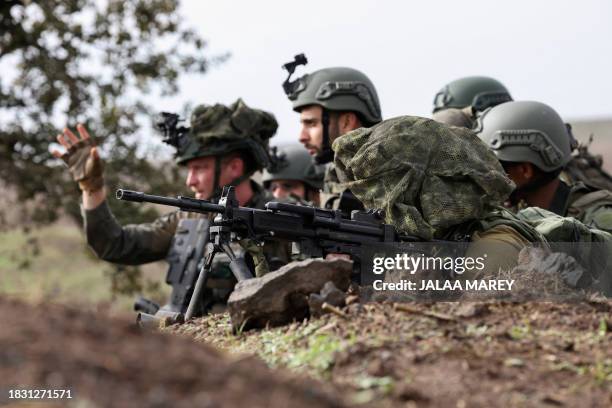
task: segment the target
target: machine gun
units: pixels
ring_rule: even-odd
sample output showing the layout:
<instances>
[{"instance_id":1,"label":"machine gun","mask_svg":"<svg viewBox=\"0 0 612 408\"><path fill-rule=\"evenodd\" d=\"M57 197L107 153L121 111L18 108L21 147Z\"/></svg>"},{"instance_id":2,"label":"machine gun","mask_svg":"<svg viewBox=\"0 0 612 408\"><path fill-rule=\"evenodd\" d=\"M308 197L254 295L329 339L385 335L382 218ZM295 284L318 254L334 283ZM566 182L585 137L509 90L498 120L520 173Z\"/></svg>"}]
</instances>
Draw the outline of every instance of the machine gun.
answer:
<instances>
[{"instance_id":1,"label":"machine gun","mask_svg":"<svg viewBox=\"0 0 612 408\"><path fill-rule=\"evenodd\" d=\"M121 200L152 203L176 207L184 211L200 213L218 213L209 226L209 242L213 246L205 252L205 260L201 269L184 320L191 318L198 307L214 256L219 252L225 252L231 260L230 268L238 281L253 277L243 258L236 257L229 246L229 242L247 239L260 243L267 239L278 239L297 243L301 253L313 257L323 257L329 254L349 254L353 261L353 280L358 283L365 284L363 277L371 276L372 247L381 244L392 246L401 245L404 250L413 243L421 241L418 237L399 234L393 226L383 223L382 211L378 210L354 211L349 219L342 217L341 211L324 209L277 202L268 202L265 209L257 209L239 206L233 186L225 186L219 203L180 196L176 198L162 197L129 190L117 190L116 197Z\"/></svg>"}]
</instances>

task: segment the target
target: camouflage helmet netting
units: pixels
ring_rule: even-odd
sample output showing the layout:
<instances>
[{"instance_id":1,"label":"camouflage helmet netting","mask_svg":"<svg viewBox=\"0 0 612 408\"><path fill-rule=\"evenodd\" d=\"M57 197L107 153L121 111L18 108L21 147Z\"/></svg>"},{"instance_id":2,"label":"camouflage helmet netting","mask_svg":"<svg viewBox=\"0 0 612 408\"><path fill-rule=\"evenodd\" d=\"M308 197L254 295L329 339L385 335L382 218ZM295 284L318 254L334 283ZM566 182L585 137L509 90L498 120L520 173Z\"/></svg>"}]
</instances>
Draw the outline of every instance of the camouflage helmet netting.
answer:
<instances>
[{"instance_id":1,"label":"camouflage helmet netting","mask_svg":"<svg viewBox=\"0 0 612 408\"><path fill-rule=\"evenodd\" d=\"M443 236L449 227L480 217L509 196L515 186L506 176L496 157L478 138L471 130L446 126L429 119L405 116L386 120L371 128L362 128L348 133L338 138L333 145L336 168L340 181L355 194L367 208L380 208L385 210L386 222L393 224L401 231L427 239Z\"/></svg>"},{"instance_id":2,"label":"camouflage helmet netting","mask_svg":"<svg viewBox=\"0 0 612 408\"><path fill-rule=\"evenodd\" d=\"M268 152L269 140L275 133L278 126L273 114L249 107L239 98L234 104L227 106L220 104L212 105L201 105L195 108L191 116L191 127L189 133L189 142L184 151L178 153L178 162L182 163L198 157L223 155L237 151L242 151L251 156L255 168L250 170L259 170L269 165L269 157Z\"/></svg>"}]
</instances>

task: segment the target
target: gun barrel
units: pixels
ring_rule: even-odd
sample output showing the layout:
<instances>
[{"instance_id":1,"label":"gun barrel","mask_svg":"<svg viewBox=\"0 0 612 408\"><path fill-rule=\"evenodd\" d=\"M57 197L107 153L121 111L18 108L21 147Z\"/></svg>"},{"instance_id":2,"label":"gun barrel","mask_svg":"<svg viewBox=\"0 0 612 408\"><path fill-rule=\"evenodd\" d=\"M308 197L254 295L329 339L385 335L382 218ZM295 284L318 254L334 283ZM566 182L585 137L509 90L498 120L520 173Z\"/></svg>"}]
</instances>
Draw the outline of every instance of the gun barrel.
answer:
<instances>
[{"instance_id":1,"label":"gun barrel","mask_svg":"<svg viewBox=\"0 0 612 408\"><path fill-rule=\"evenodd\" d=\"M185 197L180 196L176 198L167 197L152 195L130 190L118 189L116 192L116 198L120 200L136 202L146 202L176 207L184 211L187 211L203 213L214 212L218 213L224 211L224 206L217 204L208 201Z\"/></svg>"}]
</instances>

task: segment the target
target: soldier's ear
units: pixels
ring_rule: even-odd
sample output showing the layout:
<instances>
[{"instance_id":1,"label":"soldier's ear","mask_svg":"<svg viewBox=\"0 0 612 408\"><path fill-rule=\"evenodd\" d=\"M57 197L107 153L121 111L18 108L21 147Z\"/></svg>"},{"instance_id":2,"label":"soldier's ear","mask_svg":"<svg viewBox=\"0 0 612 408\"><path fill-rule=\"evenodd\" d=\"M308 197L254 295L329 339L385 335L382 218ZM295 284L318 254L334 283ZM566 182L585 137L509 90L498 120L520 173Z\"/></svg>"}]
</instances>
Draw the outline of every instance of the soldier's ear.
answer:
<instances>
[{"instance_id":1,"label":"soldier's ear","mask_svg":"<svg viewBox=\"0 0 612 408\"><path fill-rule=\"evenodd\" d=\"M245 174L246 170L246 164L244 159L239 155L233 155L223 161L223 166L225 171L229 171L232 177L236 178L241 176Z\"/></svg>"},{"instance_id":2,"label":"soldier's ear","mask_svg":"<svg viewBox=\"0 0 612 408\"><path fill-rule=\"evenodd\" d=\"M356 113L352 112L344 112L339 115L339 126L340 134L343 134L355 129L362 127L361 121Z\"/></svg>"},{"instance_id":3,"label":"soldier's ear","mask_svg":"<svg viewBox=\"0 0 612 408\"><path fill-rule=\"evenodd\" d=\"M524 162L519 164L520 173L525 181L530 181L534 179L535 179L537 171L536 170L535 166L531 163L527 162Z\"/></svg>"}]
</instances>

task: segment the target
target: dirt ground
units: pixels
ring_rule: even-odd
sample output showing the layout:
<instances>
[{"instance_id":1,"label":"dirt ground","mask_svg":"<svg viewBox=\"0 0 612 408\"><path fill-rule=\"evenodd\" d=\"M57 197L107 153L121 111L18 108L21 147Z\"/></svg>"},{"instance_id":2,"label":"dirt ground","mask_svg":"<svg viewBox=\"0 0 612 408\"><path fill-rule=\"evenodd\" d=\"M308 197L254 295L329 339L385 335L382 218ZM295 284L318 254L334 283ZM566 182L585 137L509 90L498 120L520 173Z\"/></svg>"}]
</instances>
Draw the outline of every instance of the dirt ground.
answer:
<instances>
[{"instance_id":1,"label":"dirt ground","mask_svg":"<svg viewBox=\"0 0 612 408\"><path fill-rule=\"evenodd\" d=\"M76 399L33 404L37 407L112 407L135 406L158 407L313 406L448 407L523 406L548 407L612 407L612 301L595 298L572 304L538 303L388 303L352 304L337 313L283 327L232 334L228 315L219 314L164 328L162 334L135 329L132 319L110 318L70 307L48 304L31 305L0 297L0 405L6 402L6 390L10 388L71 389Z\"/></svg>"},{"instance_id":2,"label":"dirt ground","mask_svg":"<svg viewBox=\"0 0 612 408\"><path fill-rule=\"evenodd\" d=\"M376 406L475 407L506 406L612 407L612 301L591 298L585 302L570 304L540 303L488 303L384 304L352 305L344 309L345 316L330 315L282 328L246 332L239 335L230 334L228 317L220 316L203 318L180 326L172 326L165 330L184 334L235 352L257 354L272 366L289 367L330 382L354 403L369 403Z\"/></svg>"},{"instance_id":3,"label":"dirt ground","mask_svg":"<svg viewBox=\"0 0 612 408\"><path fill-rule=\"evenodd\" d=\"M74 400L35 402L29 406L40 407L234 407L238 406L261 407L330 407L343 406L342 399L324 385L311 380L281 372L273 372L257 359L252 357L231 357L206 345L168 334L143 332L135 327L132 320L113 319L63 306L46 304L30 305L0 297L0 406L9 402L7 389L72 389ZM28 405L13 404L20 407Z\"/></svg>"}]
</instances>

